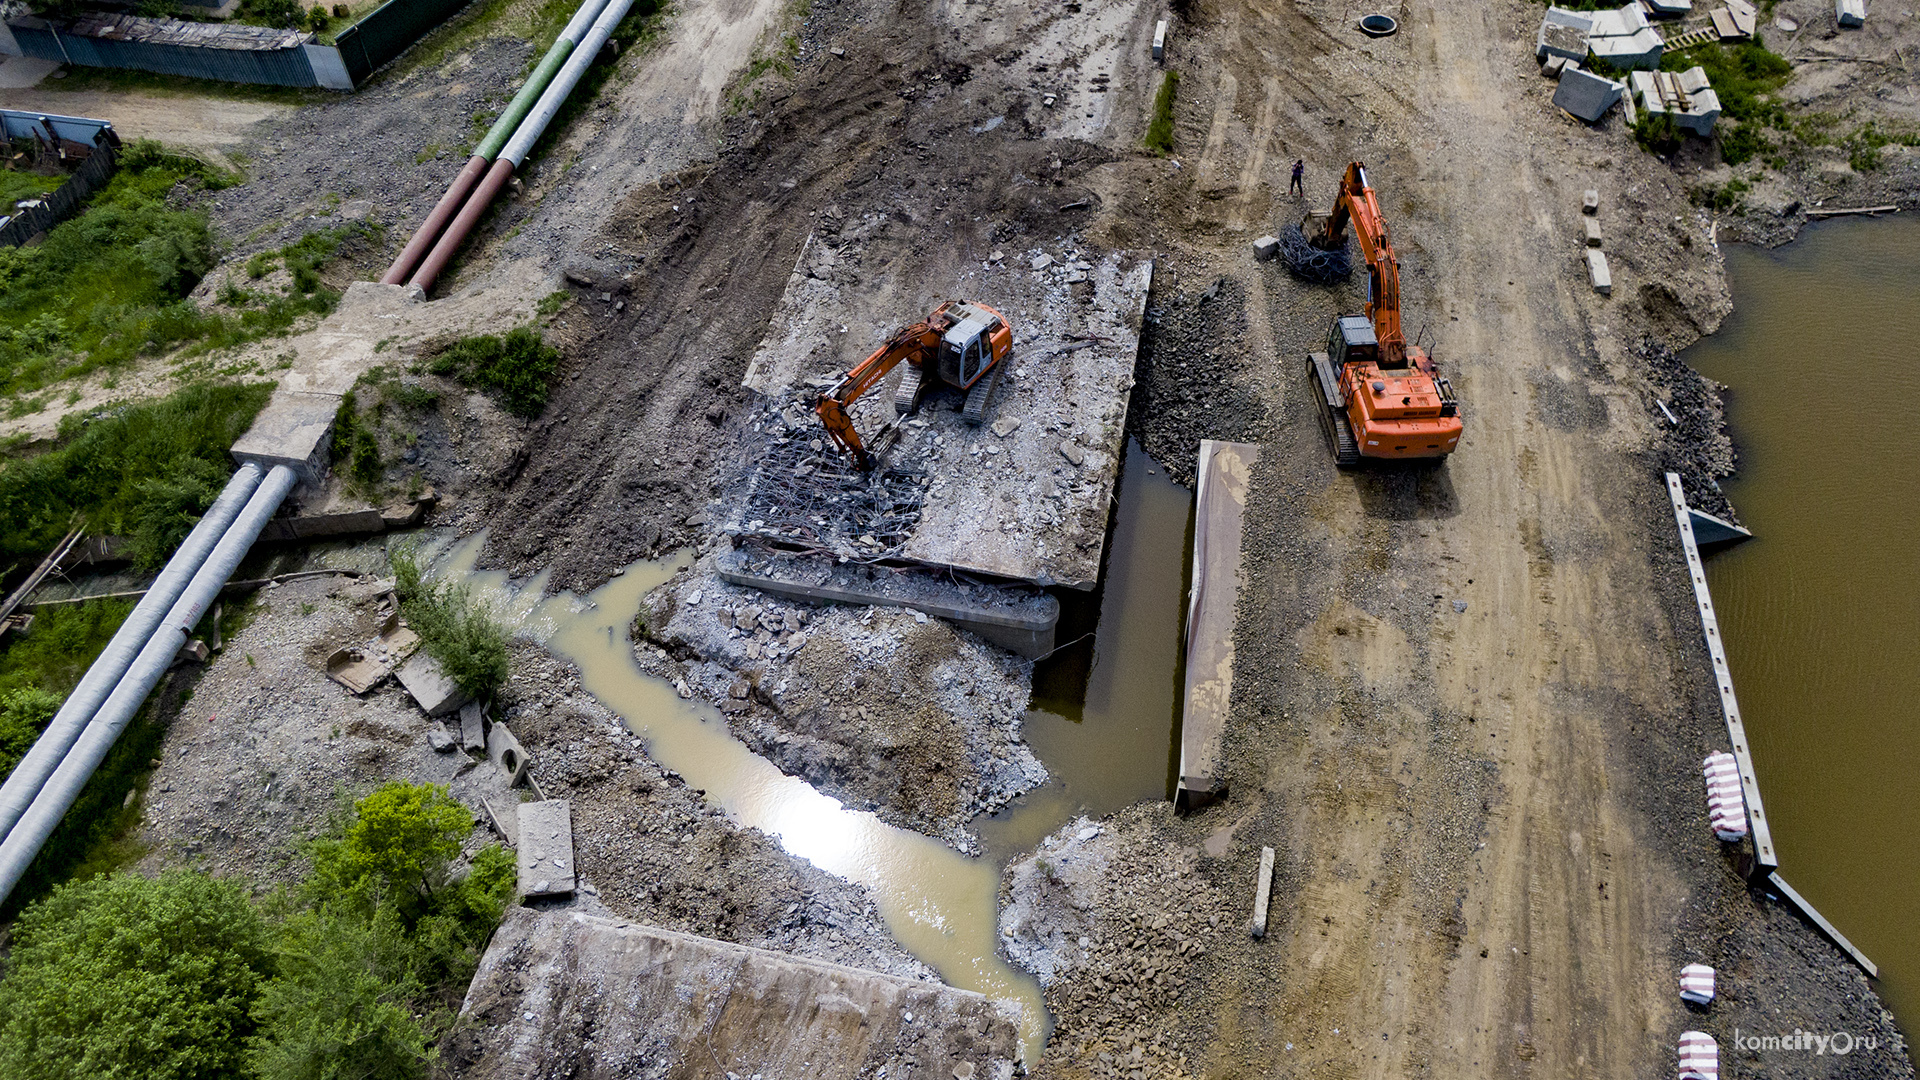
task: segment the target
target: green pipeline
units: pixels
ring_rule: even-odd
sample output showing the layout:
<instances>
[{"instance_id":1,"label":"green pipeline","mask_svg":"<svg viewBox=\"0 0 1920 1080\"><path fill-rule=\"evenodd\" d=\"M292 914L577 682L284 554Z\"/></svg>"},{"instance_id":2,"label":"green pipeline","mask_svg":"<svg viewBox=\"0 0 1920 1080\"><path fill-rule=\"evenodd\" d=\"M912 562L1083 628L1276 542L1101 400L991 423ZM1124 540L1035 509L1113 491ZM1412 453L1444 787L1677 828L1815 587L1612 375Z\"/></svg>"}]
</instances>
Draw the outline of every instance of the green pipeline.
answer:
<instances>
[{"instance_id":1,"label":"green pipeline","mask_svg":"<svg viewBox=\"0 0 1920 1080\"><path fill-rule=\"evenodd\" d=\"M574 48L576 43L562 38L555 43L476 148L473 154L489 161L494 159L552 80Z\"/></svg>"}]
</instances>

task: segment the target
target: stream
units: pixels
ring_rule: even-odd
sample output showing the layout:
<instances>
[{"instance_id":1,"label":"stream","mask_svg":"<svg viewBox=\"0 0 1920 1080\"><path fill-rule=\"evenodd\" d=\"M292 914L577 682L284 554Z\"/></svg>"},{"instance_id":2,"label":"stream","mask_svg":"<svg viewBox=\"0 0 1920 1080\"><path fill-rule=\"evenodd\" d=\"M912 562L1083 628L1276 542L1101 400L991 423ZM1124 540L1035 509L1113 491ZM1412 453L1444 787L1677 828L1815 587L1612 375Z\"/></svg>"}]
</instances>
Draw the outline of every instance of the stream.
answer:
<instances>
[{"instance_id":1,"label":"stream","mask_svg":"<svg viewBox=\"0 0 1920 1080\"><path fill-rule=\"evenodd\" d=\"M545 574L520 582L475 567L482 541L471 537L441 554L434 576L470 584L516 634L535 640L579 668L584 688L624 720L656 762L677 772L740 825L776 836L787 852L868 888L893 937L952 985L1018 1004L1025 1058L1037 1061L1050 1026L1038 983L1002 959L997 946L997 892L1004 865L1078 814L1103 815L1132 802L1167 797L1173 760L1177 674L1193 496L1130 442L1101 591L1064 598L1059 649L1036 664L1034 700L1026 719L1026 737L1053 777L994 817L975 821L987 855L972 859L929 837L882 823L874 814L848 808L755 754L729 732L717 708L679 698L670 684L642 673L632 658L628 628L643 596L691 563L690 555L636 564L584 598L568 593L547 594Z\"/></svg>"}]
</instances>

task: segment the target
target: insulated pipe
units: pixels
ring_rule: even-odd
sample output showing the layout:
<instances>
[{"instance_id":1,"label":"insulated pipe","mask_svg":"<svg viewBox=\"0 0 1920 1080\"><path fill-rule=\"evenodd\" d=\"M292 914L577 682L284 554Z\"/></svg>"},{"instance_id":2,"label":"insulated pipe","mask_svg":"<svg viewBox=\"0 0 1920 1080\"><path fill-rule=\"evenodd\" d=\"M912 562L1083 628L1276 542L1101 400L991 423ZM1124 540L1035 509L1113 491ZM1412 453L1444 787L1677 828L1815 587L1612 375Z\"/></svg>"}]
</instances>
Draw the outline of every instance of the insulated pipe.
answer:
<instances>
[{"instance_id":1,"label":"insulated pipe","mask_svg":"<svg viewBox=\"0 0 1920 1080\"><path fill-rule=\"evenodd\" d=\"M47 728L0 786L0 836L4 836L18 821L122 677L168 611L260 484L263 469L257 464L247 463L234 473L227 486L202 517L65 701Z\"/></svg>"},{"instance_id":2,"label":"insulated pipe","mask_svg":"<svg viewBox=\"0 0 1920 1080\"><path fill-rule=\"evenodd\" d=\"M294 484L297 476L289 466L276 464L257 488L155 629L123 677L29 807L0 845L0 902L4 902L87 783L123 729L140 708L151 690L175 659L182 644L221 590Z\"/></svg>"},{"instance_id":3,"label":"insulated pipe","mask_svg":"<svg viewBox=\"0 0 1920 1080\"><path fill-rule=\"evenodd\" d=\"M485 177L408 282L429 291L485 211L528 154L630 8L634 0L610 0L592 26L506 144Z\"/></svg>"},{"instance_id":4,"label":"insulated pipe","mask_svg":"<svg viewBox=\"0 0 1920 1080\"><path fill-rule=\"evenodd\" d=\"M381 279L381 284L403 284L461 206L487 167L565 62L577 42L604 8L608 0L584 0L540 63L489 130L455 180Z\"/></svg>"}]
</instances>

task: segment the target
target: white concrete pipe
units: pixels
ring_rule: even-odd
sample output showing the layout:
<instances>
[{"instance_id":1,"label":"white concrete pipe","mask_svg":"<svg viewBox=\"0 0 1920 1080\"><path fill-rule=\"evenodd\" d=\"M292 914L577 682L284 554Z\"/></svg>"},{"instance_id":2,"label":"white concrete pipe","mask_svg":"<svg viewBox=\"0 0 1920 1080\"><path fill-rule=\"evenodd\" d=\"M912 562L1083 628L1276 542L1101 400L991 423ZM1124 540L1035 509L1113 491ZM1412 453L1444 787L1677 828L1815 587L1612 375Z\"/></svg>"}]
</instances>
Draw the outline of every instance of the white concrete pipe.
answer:
<instances>
[{"instance_id":1,"label":"white concrete pipe","mask_svg":"<svg viewBox=\"0 0 1920 1080\"><path fill-rule=\"evenodd\" d=\"M105 701L0 846L0 903L7 898L159 679L172 664L182 646L297 481L293 468L276 464L258 486L158 625Z\"/></svg>"},{"instance_id":2,"label":"white concrete pipe","mask_svg":"<svg viewBox=\"0 0 1920 1080\"><path fill-rule=\"evenodd\" d=\"M4 836L20 818L120 680L157 627L260 484L263 471L258 464L248 463L235 472L225 489L199 521L65 701L43 733L0 786L0 836Z\"/></svg>"}]
</instances>

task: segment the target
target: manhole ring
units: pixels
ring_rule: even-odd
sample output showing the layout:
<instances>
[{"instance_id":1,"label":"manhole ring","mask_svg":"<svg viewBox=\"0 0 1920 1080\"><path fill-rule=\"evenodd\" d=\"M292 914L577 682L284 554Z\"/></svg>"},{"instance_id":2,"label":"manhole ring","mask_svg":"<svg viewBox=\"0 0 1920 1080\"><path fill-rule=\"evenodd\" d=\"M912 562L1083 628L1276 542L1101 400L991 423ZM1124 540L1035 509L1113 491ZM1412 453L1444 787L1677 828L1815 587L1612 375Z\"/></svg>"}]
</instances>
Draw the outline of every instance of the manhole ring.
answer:
<instances>
[{"instance_id":1,"label":"manhole ring","mask_svg":"<svg viewBox=\"0 0 1920 1080\"><path fill-rule=\"evenodd\" d=\"M1373 14L1362 17L1358 25L1362 31L1371 37L1382 37L1394 34L1397 30L1397 21L1392 17L1382 14Z\"/></svg>"}]
</instances>

